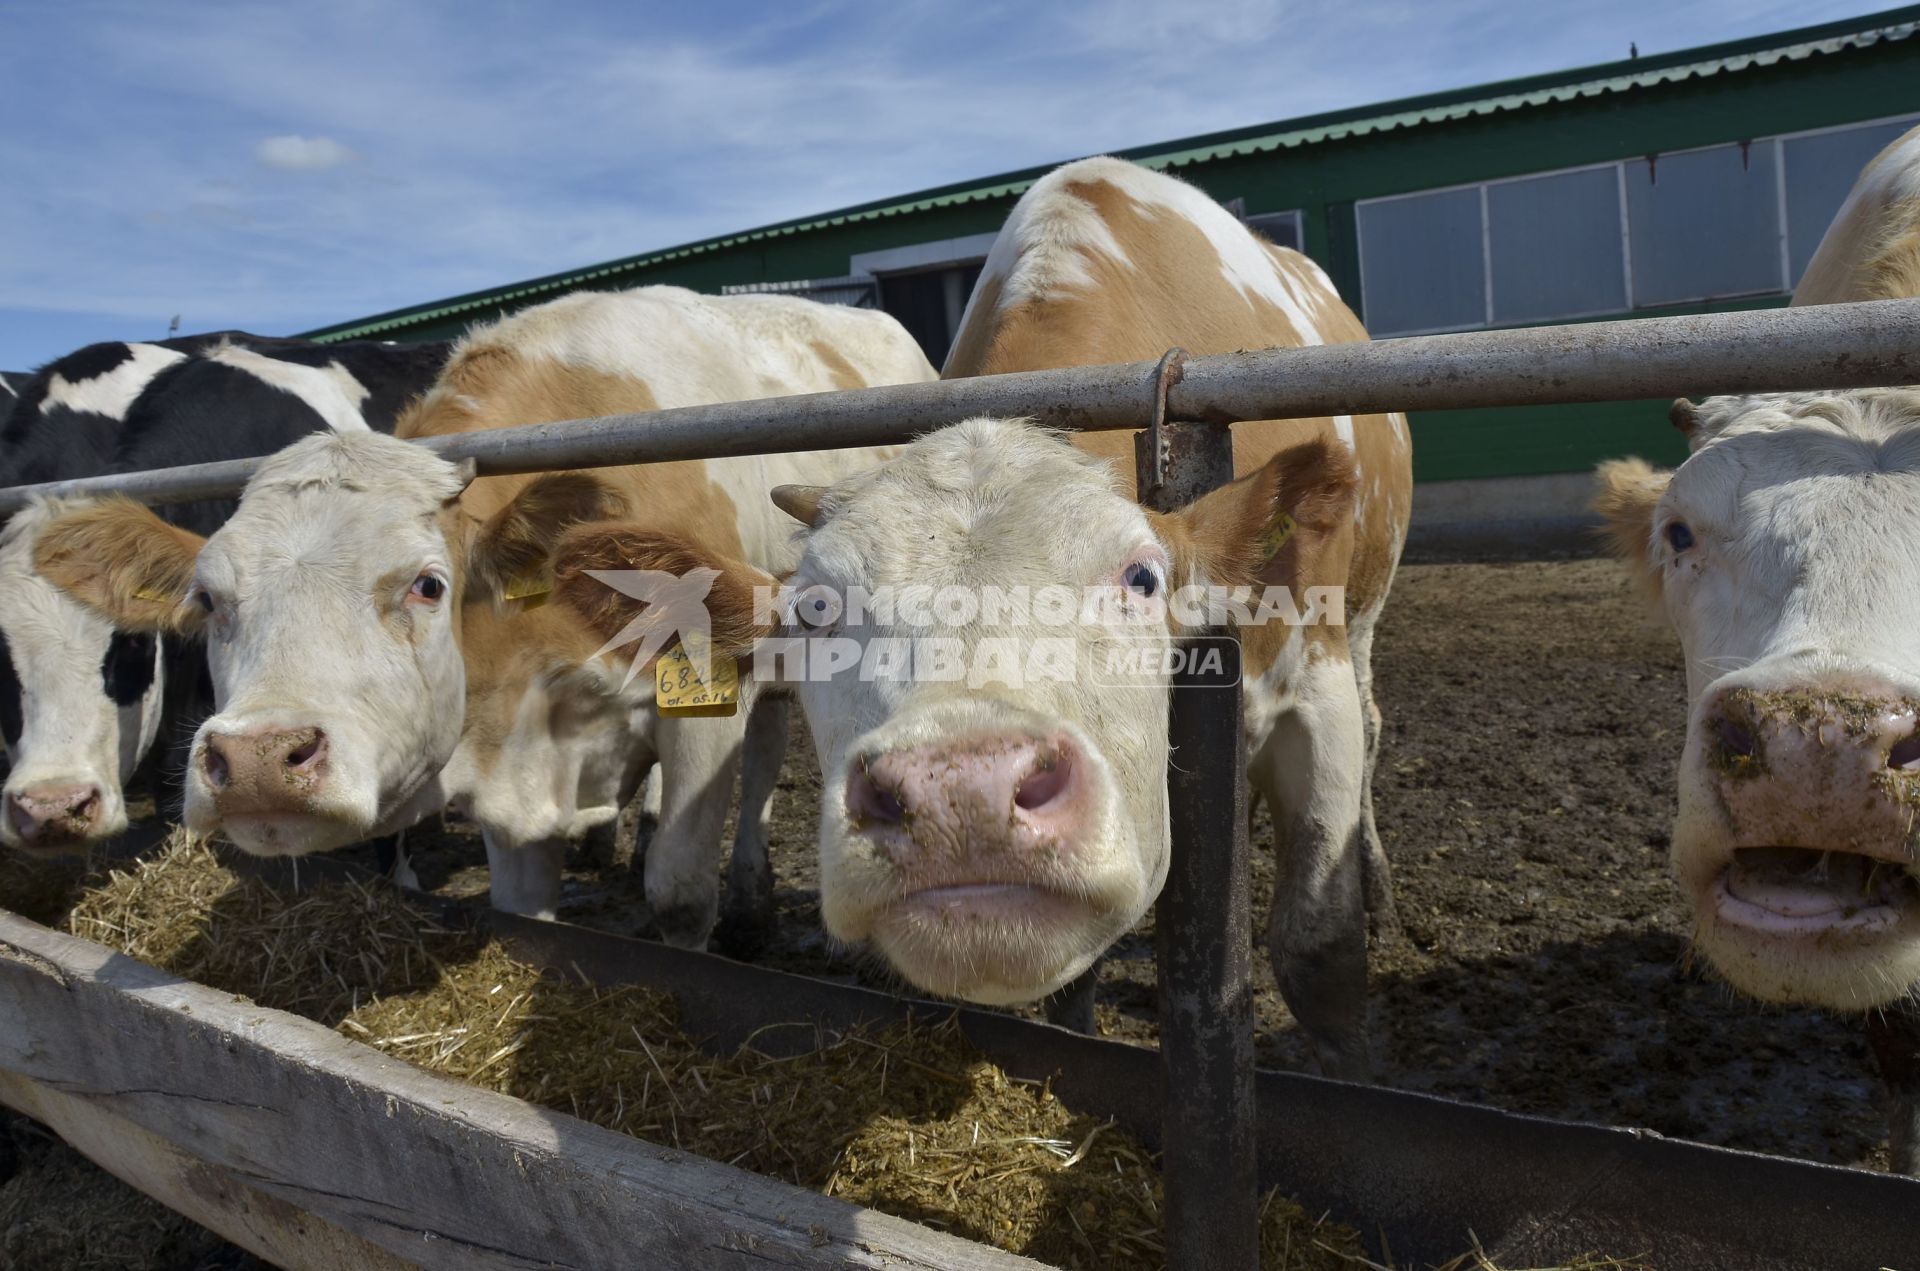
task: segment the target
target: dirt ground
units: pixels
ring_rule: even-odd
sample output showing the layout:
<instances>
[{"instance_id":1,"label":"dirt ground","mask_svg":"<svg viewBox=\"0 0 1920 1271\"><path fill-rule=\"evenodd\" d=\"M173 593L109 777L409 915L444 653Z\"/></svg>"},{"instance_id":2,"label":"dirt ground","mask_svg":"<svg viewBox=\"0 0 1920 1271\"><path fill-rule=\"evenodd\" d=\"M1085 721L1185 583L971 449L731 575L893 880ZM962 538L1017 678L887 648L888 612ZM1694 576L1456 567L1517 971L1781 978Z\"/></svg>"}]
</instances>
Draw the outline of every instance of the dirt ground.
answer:
<instances>
[{"instance_id":1,"label":"dirt ground","mask_svg":"<svg viewBox=\"0 0 1920 1271\"><path fill-rule=\"evenodd\" d=\"M1857 1025L1814 1012L1766 1009L1738 1000L1687 961L1685 913L1664 865L1678 745L1684 730L1684 681L1675 640L1651 621L1610 562L1577 560L1504 564L1422 564L1403 568L1381 629L1376 656L1377 691L1385 722L1376 792L1377 819L1392 863L1402 933L1374 950L1371 979L1376 1064L1384 1083L1536 1114L1654 1130L1672 1136L1826 1162L1884 1167L1884 1133L1870 1058ZM780 924L755 960L808 973L887 986L886 972L864 956L831 947L819 925L812 829L820 782L797 713L772 836ZM1156 1034L1151 928L1141 927L1118 945L1103 965L1096 1009L1102 1033L1148 1042ZM622 865L600 871L576 859L567 879L564 919L641 935L648 926L636 878ZM411 845L424 884L456 893L484 893L485 873L476 838L456 826L413 834ZM1305 1048L1260 961L1260 1063L1281 1068L1305 1067ZM1272 835L1263 813L1255 828L1255 914L1263 920L1272 881Z\"/></svg>"}]
</instances>

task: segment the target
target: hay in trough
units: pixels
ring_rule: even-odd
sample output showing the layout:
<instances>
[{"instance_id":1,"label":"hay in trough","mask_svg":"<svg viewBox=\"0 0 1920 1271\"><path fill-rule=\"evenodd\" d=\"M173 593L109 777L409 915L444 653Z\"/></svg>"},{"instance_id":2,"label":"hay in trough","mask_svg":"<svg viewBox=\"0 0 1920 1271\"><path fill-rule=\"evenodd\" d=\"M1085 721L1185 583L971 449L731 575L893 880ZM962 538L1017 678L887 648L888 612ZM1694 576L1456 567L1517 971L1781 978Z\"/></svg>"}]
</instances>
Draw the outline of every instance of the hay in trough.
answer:
<instances>
[{"instance_id":1,"label":"hay in trough","mask_svg":"<svg viewBox=\"0 0 1920 1271\"><path fill-rule=\"evenodd\" d=\"M544 976L499 944L440 926L381 883L327 884L293 896L233 874L203 843L177 835L165 854L113 875L83 897L70 918L72 931L201 982L338 1025L343 1034L433 1071L528 1100L652 1142L666 1144L1056 1264L1078 1267L1157 1267L1165 1263L1160 1234L1161 1184L1154 1155L1114 1125L1071 1111L1043 1084L1015 1081L967 1044L954 1024L812 1034L800 1054L777 1057L748 1046L720 1059L704 1053L682 1030L671 998L640 987L606 989ZM1262 1266L1286 1271L1337 1271L1372 1266L1356 1233L1271 1194L1262 1207ZM1455 1264L1462 1271L1495 1271L1483 1258Z\"/></svg>"},{"instance_id":2,"label":"hay in trough","mask_svg":"<svg viewBox=\"0 0 1920 1271\"><path fill-rule=\"evenodd\" d=\"M70 931L197 982L330 1024L373 996L433 982L440 953L455 957L472 943L471 937L448 931L404 900L396 889L376 881L348 881L290 894L229 870L205 842L181 829L152 857L113 871L83 894L67 918Z\"/></svg>"}]
</instances>

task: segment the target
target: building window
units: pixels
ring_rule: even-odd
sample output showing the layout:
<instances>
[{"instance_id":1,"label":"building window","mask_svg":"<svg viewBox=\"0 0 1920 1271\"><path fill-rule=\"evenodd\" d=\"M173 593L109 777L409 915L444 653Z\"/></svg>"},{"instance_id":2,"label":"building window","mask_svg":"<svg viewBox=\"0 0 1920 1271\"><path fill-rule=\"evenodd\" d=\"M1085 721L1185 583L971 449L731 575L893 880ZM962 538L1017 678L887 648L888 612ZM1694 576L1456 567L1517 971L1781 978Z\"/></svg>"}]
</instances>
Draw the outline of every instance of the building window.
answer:
<instances>
[{"instance_id":1,"label":"building window","mask_svg":"<svg viewBox=\"0 0 1920 1271\"><path fill-rule=\"evenodd\" d=\"M1632 255L1632 294L1635 308L1783 291L1776 146L1765 142L1657 156L1625 164Z\"/></svg>"},{"instance_id":2,"label":"building window","mask_svg":"<svg viewBox=\"0 0 1920 1271\"><path fill-rule=\"evenodd\" d=\"M1484 244L1481 189L1472 187L1363 203L1357 209L1361 244L1362 286L1366 319L1375 334L1442 330L1483 325L1486 321Z\"/></svg>"},{"instance_id":3,"label":"building window","mask_svg":"<svg viewBox=\"0 0 1920 1271\"><path fill-rule=\"evenodd\" d=\"M1467 186L1358 202L1363 318L1373 335L1386 336L1565 319L1745 296L1790 294L1861 171L1877 153L1917 121L1910 117Z\"/></svg>"},{"instance_id":4,"label":"building window","mask_svg":"<svg viewBox=\"0 0 1920 1271\"><path fill-rule=\"evenodd\" d=\"M1491 322L1519 323L1585 314L1617 312L1628 308L1618 170L1610 166L1495 184L1486 189L1487 238L1489 254Z\"/></svg>"},{"instance_id":5,"label":"building window","mask_svg":"<svg viewBox=\"0 0 1920 1271\"><path fill-rule=\"evenodd\" d=\"M1246 224L1277 245L1297 251L1303 251L1302 214L1296 210L1256 215L1243 218Z\"/></svg>"},{"instance_id":6,"label":"building window","mask_svg":"<svg viewBox=\"0 0 1920 1271\"><path fill-rule=\"evenodd\" d=\"M1796 287L1820 242L1865 166L1882 150L1920 120L1905 120L1833 130L1785 139L1782 144L1785 167L1785 188L1790 282Z\"/></svg>"}]
</instances>

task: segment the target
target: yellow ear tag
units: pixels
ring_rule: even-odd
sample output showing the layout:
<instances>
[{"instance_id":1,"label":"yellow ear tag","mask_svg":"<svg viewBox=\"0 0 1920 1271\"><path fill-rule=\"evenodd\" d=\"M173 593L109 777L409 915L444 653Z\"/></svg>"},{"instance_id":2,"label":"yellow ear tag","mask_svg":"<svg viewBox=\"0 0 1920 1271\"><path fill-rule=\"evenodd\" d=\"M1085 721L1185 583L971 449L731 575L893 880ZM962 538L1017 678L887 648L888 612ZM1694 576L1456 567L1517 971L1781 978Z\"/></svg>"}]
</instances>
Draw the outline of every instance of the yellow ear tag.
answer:
<instances>
[{"instance_id":1,"label":"yellow ear tag","mask_svg":"<svg viewBox=\"0 0 1920 1271\"><path fill-rule=\"evenodd\" d=\"M1277 512L1265 531L1262 541L1264 555L1263 560L1271 561L1282 549L1291 538L1296 530L1296 524L1291 516L1283 512Z\"/></svg>"},{"instance_id":2,"label":"yellow ear tag","mask_svg":"<svg viewBox=\"0 0 1920 1271\"><path fill-rule=\"evenodd\" d=\"M160 604L173 604L177 602L177 597L151 589L139 589L134 592L134 599Z\"/></svg>"},{"instance_id":3,"label":"yellow ear tag","mask_svg":"<svg viewBox=\"0 0 1920 1271\"><path fill-rule=\"evenodd\" d=\"M530 609L539 607L547 603L551 595L552 586L539 578L521 578L510 582L503 592L503 599L507 601L524 601L526 608Z\"/></svg>"},{"instance_id":4,"label":"yellow ear tag","mask_svg":"<svg viewBox=\"0 0 1920 1271\"><path fill-rule=\"evenodd\" d=\"M737 663L729 656L710 656L710 682L701 680L694 664L682 644L677 643L656 661L656 710L665 717L727 717L738 713L739 679Z\"/></svg>"}]
</instances>

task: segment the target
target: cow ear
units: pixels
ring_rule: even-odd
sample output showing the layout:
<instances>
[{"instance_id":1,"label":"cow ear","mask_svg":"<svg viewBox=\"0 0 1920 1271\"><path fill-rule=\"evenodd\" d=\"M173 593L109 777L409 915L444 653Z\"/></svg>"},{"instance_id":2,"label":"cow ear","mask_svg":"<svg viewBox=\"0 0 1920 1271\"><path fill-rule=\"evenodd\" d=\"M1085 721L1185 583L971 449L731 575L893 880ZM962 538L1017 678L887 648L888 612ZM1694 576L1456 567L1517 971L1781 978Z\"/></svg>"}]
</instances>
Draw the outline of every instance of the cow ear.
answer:
<instances>
[{"instance_id":1,"label":"cow ear","mask_svg":"<svg viewBox=\"0 0 1920 1271\"><path fill-rule=\"evenodd\" d=\"M1650 601L1657 601L1660 593L1660 581L1652 550L1657 508L1672 478L1672 471L1656 470L1639 458L1605 461L1596 471L1597 490L1590 506L1602 520L1601 531L1612 554L1619 559Z\"/></svg>"},{"instance_id":2,"label":"cow ear","mask_svg":"<svg viewBox=\"0 0 1920 1271\"><path fill-rule=\"evenodd\" d=\"M1282 450L1257 471L1217 489L1176 513L1154 519L1174 558L1173 586L1283 586L1292 588L1316 576L1317 562L1350 541L1357 479L1348 449L1328 439L1314 439Z\"/></svg>"},{"instance_id":3,"label":"cow ear","mask_svg":"<svg viewBox=\"0 0 1920 1271\"><path fill-rule=\"evenodd\" d=\"M123 498L108 498L59 514L42 527L35 545L35 568L43 577L127 632L191 634L198 632L206 615L198 606L186 603L198 555L206 540L162 520L148 508Z\"/></svg>"},{"instance_id":4,"label":"cow ear","mask_svg":"<svg viewBox=\"0 0 1920 1271\"><path fill-rule=\"evenodd\" d=\"M555 601L577 615L604 641L619 638L636 647L646 642L658 623L685 621L680 602L697 603L705 613L715 656L744 657L778 626L773 602L780 580L752 565L709 550L686 539L645 526L626 523L602 523L575 528L562 539L555 552ZM641 597L666 595L659 587L669 579L679 580L673 614ZM671 646L673 632L668 631L660 650Z\"/></svg>"},{"instance_id":5,"label":"cow ear","mask_svg":"<svg viewBox=\"0 0 1920 1271\"><path fill-rule=\"evenodd\" d=\"M1673 427L1692 442L1699 425L1699 405L1684 397L1674 399L1669 410L1669 420Z\"/></svg>"},{"instance_id":6,"label":"cow ear","mask_svg":"<svg viewBox=\"0 0 1920 1271\"><path fill-rule=\"evenodd\" d=\"M473 598L488 597L496 602L536 599L553 591L553 549L556 540L572 526L620 516L628 510L619 493L595 476L585 473L558 473L539 477L523 487L513 500L488 519L468 552L466 595Z\"/></svg>"}]
</instances>

